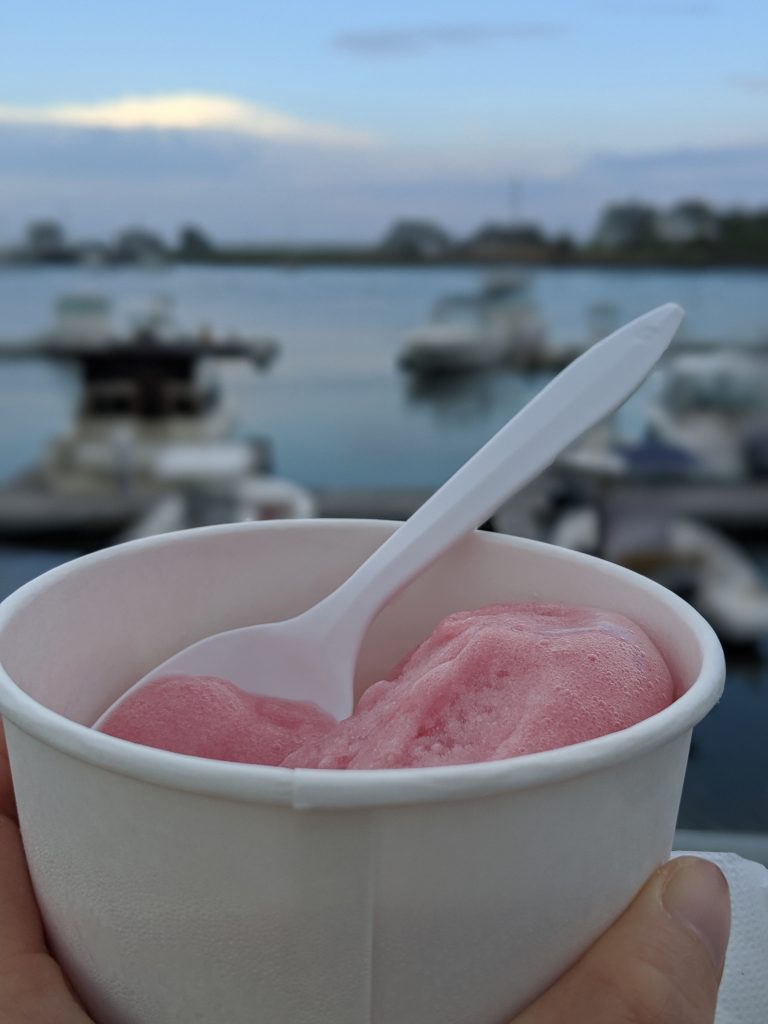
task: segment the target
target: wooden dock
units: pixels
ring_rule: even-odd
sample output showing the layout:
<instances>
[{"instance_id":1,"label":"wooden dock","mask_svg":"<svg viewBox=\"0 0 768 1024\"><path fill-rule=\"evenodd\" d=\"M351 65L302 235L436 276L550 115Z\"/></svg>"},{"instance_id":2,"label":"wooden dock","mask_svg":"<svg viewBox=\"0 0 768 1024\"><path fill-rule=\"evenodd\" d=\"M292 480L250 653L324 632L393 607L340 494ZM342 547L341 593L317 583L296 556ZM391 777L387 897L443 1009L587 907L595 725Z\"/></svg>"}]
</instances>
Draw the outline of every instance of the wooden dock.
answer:
<instances>
[{"instance_id":1,"label":"wooden dock","mask_svg":"<svg viewBox=\"0 0 768 1024\"><path fill-rule=\"evenodd\" d=\"M318 507L318 516L325 518L359 518L403 521L415 512L432 494L434 490L423 488L349 488L345 489L321 489L314 492ZM542 533L542 522L549 504L553 480L545 473L526 487L500 508L492 520L492 528L499 532L528 537L540 537Z\"/></svg>"},{"instance_id":2,"label":"wooden dock","mask_svg":"<svg viewBox=\"0 0 768 1024\"><path fill-rule=\"evenodd\" d=\"M431 495L432 491L424 488L324 488L313 491L318 507L318 515L323 518L357 518L395 520L400 521L407 519Z\"/></svg>"},{"instance_id":3,"label":"wooden dock","mask_svg":"<svg viewBox=\"0 0 768 1024\"><path fill-rule=\"evenodd\" d=\"M638 516L650 516L659 520L686 518L704 522L738 536L768 541L768 479L740 480L642 480L623 478L598 481L556 468L547 471L502 506L488 524L497 532L535 539L547 539L556 508L557 499L573 488L581 490L586 501L597 508L605 525ZM319 516L326 518L362 518L405 521L433 492L423 488L331 488L315 491Z\"/></svg>"},{"instance_id":4,"label":"wooden dock","mask_svg":"<svg viewBox=\"0 0 768 1024\"><path fill-rule=\"evenodd\" d=\"M768 478L723 480L690 478L684 479L643 479L618 477L591 480L573 473L566 473L563 480L580 489L601 512L605 520L616 520L625 517L652 515L658 518L686 518L701 521L736 534L761 534L768 542Z\"/></svg>"},{"instance_id":5,"label":"wooden dock","mask_svg":"<svg viewBox=\"0 0 768 1024\"><path fill-rule=\"evenodd\" d=\"M703 521L735 533L768 538L768 480L728 481L601 479L553 468L540 476L499 509L487 526L501 533L546 540L558 498L570 490L598 509L605 524L645 514L664 519L682 517ZM144 517L161 496L155 491L141 489L132 491L95 493L89 496L52 492L40 474L33 471L0 488L0 539L7 543L94 547L113 542ZM313 491L320 518L354 518L404 521L430 497L434 489L421 487L365 488L324 488Z\"/></svg>"}]
</instances>

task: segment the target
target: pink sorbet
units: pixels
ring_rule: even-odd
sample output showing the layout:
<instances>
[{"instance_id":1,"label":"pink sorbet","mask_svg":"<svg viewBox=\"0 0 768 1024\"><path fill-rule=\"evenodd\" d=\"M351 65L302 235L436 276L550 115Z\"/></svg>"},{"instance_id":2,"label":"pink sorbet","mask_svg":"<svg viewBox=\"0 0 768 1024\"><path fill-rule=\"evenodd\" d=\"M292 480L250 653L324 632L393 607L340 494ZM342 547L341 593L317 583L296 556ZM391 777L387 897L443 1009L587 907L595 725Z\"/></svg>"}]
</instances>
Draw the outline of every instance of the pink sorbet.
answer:
<instances>
[{"instance_id":1,"label":"pink sorbet","mask_svg":"<svg viewBox=\"0 0 768 1024\"><path fill-rule=\"evenodd\" d=\"M496 760L568 745L626 728L667 707L676 697L674 682L660 653L642 629L622 615L591 608L546 604L516 603L451 614L439 624L431 636L399 665L391 680L376 683L365 692L352 716L330 731L303 743L282 762L287 767L365 769L434 766Z\"/></svg>"},{"instance_id":2,"label":"pink sorbet","mask_svg":"<svg viewBox=\"0 0 768 1024\"><path fill-rule=\"evenodd\" d=\"M230 682L216 677L167 676L141 687L111 712L99 728L102 732L130 741L179 753L207 758L266 765L279 765L296 747L314 739L336 727L336 720L315 704L249 694Z\"/></svg>"},{"instance_id":3,"label":"pink sorbet","mask_svg":"<svg viewBox=\"0 0 768 1024\"><path fill-rule=\"evenodd\" d=\"M661 711L676 698L675 685L662 656L643 630L624 616L593 608L548 604L520 603L493 605L448 616L395 670L391 679L371 685L350 717L339 723L314 704L251 695L227 681L213 677L169 676L139 689L110 714L100 729L114 736L181 753L225 760L299 768L367 769L436 766L495 760L565 746L625 728Z\"/></svg>"}]
</instances>

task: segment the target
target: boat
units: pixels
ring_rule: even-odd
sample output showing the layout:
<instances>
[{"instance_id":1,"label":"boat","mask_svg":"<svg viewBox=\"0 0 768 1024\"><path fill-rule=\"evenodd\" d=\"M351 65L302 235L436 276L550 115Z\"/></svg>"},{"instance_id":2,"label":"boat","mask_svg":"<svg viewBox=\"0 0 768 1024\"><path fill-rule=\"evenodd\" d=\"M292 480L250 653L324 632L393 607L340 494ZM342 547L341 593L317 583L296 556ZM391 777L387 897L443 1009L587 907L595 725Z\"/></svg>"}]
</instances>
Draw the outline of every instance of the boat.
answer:
<instances>
[{"instance_id":1,"label":"boat","mask_svg":"<svg viewBox=\"0 0 768 1024\"><path fill-rule=\"evenodd\" d=\"M660 391L648 412L648 428L651 436L685 451L697 462L700 472L723 478L738 478L752 473L763 475L765 445L768 440L768 354L764 350L751 352L744 347L734 350L722 348L705 351L682 353L668 360L660 373Z\"/></svg>"},{"instance_id":2,"label":"boat","mask_svg":"<svg viewBox=\"0 0 768 1024\"><path fill-rule=\"evenodd\" d=\"M264 371L280 353L276 339L181 331L174 326L166 300L153 302L128 330L114 330L107 300L101 295L65 295L58 305L55 327L34 339L0 345L0 359L43 359L69 367L79 376L79 406L69 430L51 442L39 463L0 486L0 543L88 550L129 538L191 526L245 519L312 516L314 507L312 496L298 485L271 477L271 448L266 438L237 439L231 436L235 411L220 380L221 363L234 359Z\"/></svg>"},{"instance_id":3,"label":"boat","mask_svg":"<svg viewBox=\"0 0 768 1024\"><path fill-rule=\"evenodd\" d=\"M483 370L502 365L525 367L538 360L540 351L546 343L546 331L536 308L530 299L526 279L518 275L509 275L502 277L491 277L477 292L449 295L438 301L433 308L429 323L409 331L404 338L397 359L399 367L414 374L455 374Z\"/></svg>"},{"instance_id":4,"label":"boat","mask_svg":"<svg viewBox=\"0 0 768 1024\"><path fill-rule=\"evenodd\" d=\"M565 510L553 526L550 539L553 544L588 553L602 553L611 560L642 573L682 595L692 603L711 624L724 643L735 645L759 644L768 639L768 585L746 551L717 529L689 518L655 515L647 509L639 509L637 516L624 516L605 524L602 537L599 511L595 507L585 506Z\"/></svg>"},{"instance_id":5,"label":"boat","mask_svg":"<svg viewBox=\"0 0 768 1024\"><path fill-rule=\"evenodd\" d=\"M703 482L731 484L751 481L758 484L768 478L768 350L741 347L687 350L666 356L644 390L643 424L640 433L630 441L621 437L615 418L610 418L569 447L558 459L558 465L587 475L653 481L683 480L692 485Z\"/></svg>"}]
</instances>

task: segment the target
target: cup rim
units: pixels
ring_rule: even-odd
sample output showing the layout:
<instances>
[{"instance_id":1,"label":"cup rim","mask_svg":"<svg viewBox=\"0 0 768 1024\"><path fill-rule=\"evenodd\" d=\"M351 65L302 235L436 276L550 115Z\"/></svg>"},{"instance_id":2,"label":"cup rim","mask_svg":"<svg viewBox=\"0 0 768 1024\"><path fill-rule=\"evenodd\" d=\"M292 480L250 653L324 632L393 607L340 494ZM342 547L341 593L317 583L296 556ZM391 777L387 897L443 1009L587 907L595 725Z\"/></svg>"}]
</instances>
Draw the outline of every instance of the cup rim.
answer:
<instances>
[{"instance_id":1,"label":"cup rim","mask_svg":"<svg viewBox=\"0 0 768 1024\"><path fill-rule=\"evenodd\" d=\"M136 780L196 794L303 809L371 807L422 803L486 796L572 778L634 758L685 735L714 706L723 691L725 672L724 653L714 630L698 612L671 591L633 571L595 557L536 540L478 531L484 542L552 555L566 562L593 566L651 595L695 633L702 657L699 673L687 691L665 709L625 729L568 746L497 761L423 768L354 769L294 769L220 761L160 750L112 737L73 721L39 703L17 686L0 661L0 714L21 731L75 759ZM28 582L0 603L0 635L11 616L60 578L123 551L189 540L195 536L279 528L285 530L350 528L397 527L397 522L369 519L312 519L216 525L131 541L73 559Z\"/></svg>"}]
</instances>

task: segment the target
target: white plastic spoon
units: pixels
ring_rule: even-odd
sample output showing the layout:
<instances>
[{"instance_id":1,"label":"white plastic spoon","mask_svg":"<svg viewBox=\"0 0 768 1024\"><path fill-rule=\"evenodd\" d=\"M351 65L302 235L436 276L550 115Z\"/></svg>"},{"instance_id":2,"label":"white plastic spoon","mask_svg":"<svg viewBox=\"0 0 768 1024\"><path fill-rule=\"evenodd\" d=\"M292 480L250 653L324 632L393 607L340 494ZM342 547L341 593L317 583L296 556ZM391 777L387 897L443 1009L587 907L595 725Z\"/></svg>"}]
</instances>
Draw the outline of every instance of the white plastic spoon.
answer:
<instances>
[{"instance_id":1,"label":"white plastic spoon","mask_svg":"<svg viewBox=\"0 0 768 1024\"><path fill-rule=\"evenodd\" d=\"M171 657L140 680L117 703L148 681L170 674L213 675L225 678L247 691L313 701L340 719L352 712L354 672L363 637L374 616L394 596L456 542L491 516L501 503L548 466L563 449L620 404L643 381L668 346L684 316L681 307L667 303L630 322L590 348L565 368L374 552L341 586L308 610L292 619L234 629L202 639Z\"/></svg>"}]
</instances>

